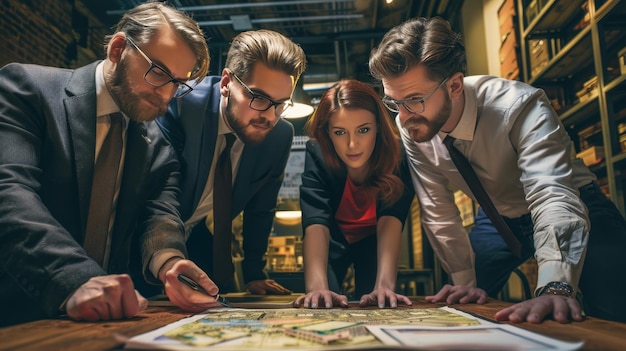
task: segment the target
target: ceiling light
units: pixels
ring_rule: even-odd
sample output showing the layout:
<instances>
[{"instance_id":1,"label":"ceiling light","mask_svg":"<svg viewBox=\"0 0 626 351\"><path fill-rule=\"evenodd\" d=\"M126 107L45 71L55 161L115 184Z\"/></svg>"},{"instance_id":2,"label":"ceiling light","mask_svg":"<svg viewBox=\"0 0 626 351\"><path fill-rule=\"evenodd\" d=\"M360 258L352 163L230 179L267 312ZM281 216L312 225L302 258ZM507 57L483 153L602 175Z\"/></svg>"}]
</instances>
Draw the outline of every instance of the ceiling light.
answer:
<instances>
[{"instance_id":1,"label":"ceiling light","mask_svg":"<svg viewBox=\"0 0 626 351\"><path fill-rule=\"evenodd\" d=\"M275 211L275 221L282 225L287 225L291 226L301 224L302 211L289 210L291 211Z\"/></svg>"},{"instance_id":2,"label":"ceiling light","mask_svg":"<svg viewBox=\"0 0 626 351\"><path fill-rule=\"evenodd\" d=\"M253 28L252 23L251 25L250 17L247 15L231 15L230 17L233 27L234 31L243 31L252 30Z\"/></svg>"},{"instance_id":3,"label":"ceiling light","mask_svg":"<svg viewBox=\"0 0 626 351\"><path fill-rule=\"evenodd\" d=\"M287 109L282 116L283 118L290 119L294 119L298 118L309 117L313 113L314 109L311 105L306 104L302 103L294 102L293 106Z\"/></svg>"}]
</instances>

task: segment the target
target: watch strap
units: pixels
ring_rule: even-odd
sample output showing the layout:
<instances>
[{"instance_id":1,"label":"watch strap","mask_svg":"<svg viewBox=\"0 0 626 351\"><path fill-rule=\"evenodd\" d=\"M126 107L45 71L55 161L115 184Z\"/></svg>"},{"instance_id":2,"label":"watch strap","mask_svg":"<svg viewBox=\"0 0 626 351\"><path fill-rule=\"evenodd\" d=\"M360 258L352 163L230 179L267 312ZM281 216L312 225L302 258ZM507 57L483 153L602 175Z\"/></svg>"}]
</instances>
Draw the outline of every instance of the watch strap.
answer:
<instances>
[{"instance_id":1,"label":"watch strap","mask_svg":"<svg viewBox=\"0 0 626 351\"><path fill-rule=\"evenodd\" d=\"M574 288L567 283L563 282L554 281L548 283L538 291L537 296L548 295L553 295L564 296L574 298Z\"/></svg>"}]
</instances>

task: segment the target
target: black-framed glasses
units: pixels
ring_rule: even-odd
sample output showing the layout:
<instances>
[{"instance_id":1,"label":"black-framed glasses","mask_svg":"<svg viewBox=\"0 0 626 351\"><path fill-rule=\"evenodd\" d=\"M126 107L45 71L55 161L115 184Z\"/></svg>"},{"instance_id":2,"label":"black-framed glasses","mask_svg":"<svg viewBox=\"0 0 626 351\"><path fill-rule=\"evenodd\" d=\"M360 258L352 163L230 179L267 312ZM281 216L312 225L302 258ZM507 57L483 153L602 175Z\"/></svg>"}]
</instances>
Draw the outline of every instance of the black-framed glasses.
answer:
<instances>
[{"instance_id":1,"label":"black-framed glasses","mask_svg":"<svg viewBox=\"0 0 626 351\"><path fill-rule=\"evenodd\" d=\"M421 97L416 97L404 100L394 100L388 97L384 97L382 101L388 110L395 113L398 113L401 105L410 113L421 113L425 111L425 103L440 87L444 85L448 78L445 78L438 86L425 96Z\"/></svg>"},{"instance_id":2,"label":"black-framed glasses","mask_svg":"<svg viewBox=\"0 0 626 351\"><path fill-rule=\"evenodd\" d=\"M130 37L126 36L127 41L139 52L150 65L149 69L146 72L143 77L147 83L155 87L161 87L171 83L177 88L173 96L175 98L181 98L189 93L194 89L186 83L174 78L164 69L152 61L134 42Z\"/></svg>"},{"instance_id":3,"label":"black-framed glasses","mask_svg":"<svg viewBox=\"0 0 626 351\"><path fill-rule=\"evenodd\" d=\"M259 111L266 111L273 106L275 109L275 116L279 117L283 116L286 110L293 106L293 101L290 99L282 102L278 102L273 100L268 97L254 92L233 72L229 70L229 72L247 91L250 94L251 98L249 105L251 109Z\"/></svg>"}]
</instances>

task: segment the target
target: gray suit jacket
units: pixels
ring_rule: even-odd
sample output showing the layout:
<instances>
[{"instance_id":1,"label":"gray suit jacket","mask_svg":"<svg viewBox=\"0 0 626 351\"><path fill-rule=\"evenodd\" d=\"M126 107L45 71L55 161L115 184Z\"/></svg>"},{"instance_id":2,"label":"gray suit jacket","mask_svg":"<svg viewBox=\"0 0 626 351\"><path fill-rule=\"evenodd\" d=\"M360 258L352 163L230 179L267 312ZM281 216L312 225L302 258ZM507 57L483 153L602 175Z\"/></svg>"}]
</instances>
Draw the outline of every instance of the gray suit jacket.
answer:
<instances>
[{"instance_id":1,"label":"gray suit jacket","mask_svg":"<svg viewBox=\"0 0 626 351\"><path fill-rule=\"evenodd\" d=\"M82 248L89 206L94 166L96 118L95 70L97 63L73 70L18 64L10 64L0 69L0 258L0 300L12 303L8 311L3 311L2 323L58 315L60 305L75 289L92 277L107 274ZM131 121L128 127L125 162L112 239L109 273L130 273L134 279L142 280L142 274L153 283L159 283L146 268L152 255L158 249L173 248L185 252L182 223L177 210L178 202L179 165L174 150L164 138L154 122L138 123Z\"/></svg>"}]
</instances>

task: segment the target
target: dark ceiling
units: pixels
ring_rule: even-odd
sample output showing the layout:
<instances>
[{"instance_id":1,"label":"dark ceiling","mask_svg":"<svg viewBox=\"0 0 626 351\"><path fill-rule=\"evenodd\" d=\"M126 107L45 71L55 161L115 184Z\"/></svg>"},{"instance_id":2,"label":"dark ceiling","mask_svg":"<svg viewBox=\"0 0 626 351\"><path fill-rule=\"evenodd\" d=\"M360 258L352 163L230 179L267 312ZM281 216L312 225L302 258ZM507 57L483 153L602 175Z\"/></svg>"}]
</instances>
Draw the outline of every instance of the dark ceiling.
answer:
<instances>
[{"instance_id":1,"label":"dark ceiling","mask_svg":"<svg viewBox=\"0 0 626 351\"><path fill-rule=\"evenodd\" d=\"M169 3L191 14L205 32L212 58L211 74L220 73L230 40L240 31L265 28L280 32L302 46L307 56L308 67L302 79L308 93L313 96L326 89L311 90L312 83L329 83L341 78L355 78L365 81L372 81L367 72L367 63L370 51L375 47L386 31L410 18L440 16L449 20L454 24L459 24L462 0L394 0L390 3L386 0L297 0L253 1L233 0L229 1L217 0L170 0ZM114 24L125 10L135 6L144 1L136 0L118 0L116 1L91 1L89 6L108 24Z\"/></svg>"}]
</instances>

